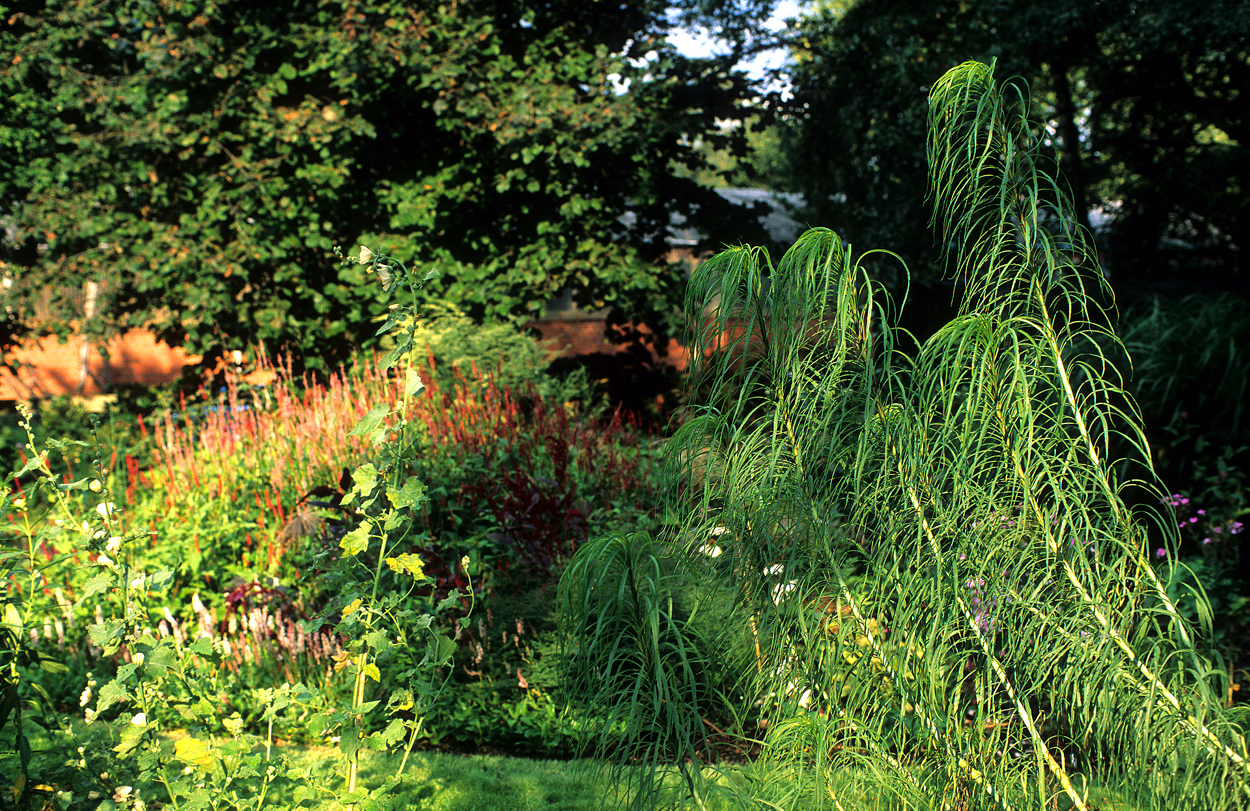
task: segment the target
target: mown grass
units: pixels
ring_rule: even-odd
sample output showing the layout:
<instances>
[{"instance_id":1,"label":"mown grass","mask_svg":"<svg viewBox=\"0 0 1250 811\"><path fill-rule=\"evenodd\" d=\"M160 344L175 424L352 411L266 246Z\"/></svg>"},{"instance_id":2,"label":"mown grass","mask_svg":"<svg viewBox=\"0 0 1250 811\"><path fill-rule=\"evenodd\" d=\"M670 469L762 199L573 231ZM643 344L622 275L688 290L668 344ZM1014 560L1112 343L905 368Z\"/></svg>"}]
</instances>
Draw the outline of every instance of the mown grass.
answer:
<instances>
[{"instance_id":1,"label":"mown grass","mask_svg":"<svg viewBox=\"0 0 1250 811\"><path fill-rule=\"evenodd\" d=\"M394 791L394 807L435 811L589 811L628 806L633 794L628 785L634 772L628 768L619 773L625 779L615 783L604 763L587 760L539 760L496 755L467 755L428 751L412 753L405 768L405 781ZM811 773L802 774L757 763L743 763L708 771L708 793L700 803L686 796L676 771L664 783L673 811L728 811L745 808L816 807L816 786ZM273 757L285 756L298 771L307 770L307 783L322 795L296 806L294 793L299 783L281 778L270 786L263 801L266 808L329 811L343 785L340 760L335 746L282 743L274 745ZM971 797L951 795L942 805L915 806L890 795L880 777L869 770L845 769L824 785L824 807L886 811L922 811L976 807ZM74 758L75 739L88 739L91 732L107 731L99 722L91 728L75 723L72 736L51 740L41 729L28 725L34 751L33 773L41 772L39 761L49 767ZM62 784L53 779L41 786L41 794L49 800L57 790L68 790L77 795L70 799L61 794L61 809L114 807L108 797L121 775L114 775L91 788ZM401 755L363 751L360 772L365 787L379 787L399 766ZM1136 811L1137 807L1100 786L1088 786L1089 808L1099 811ZM0 755L0 773L7 782L18 772L16 754ZM147 798L148 808L167 808L155 785ZM1052 808L1065 811L1073 806L1066 797L1057 796ZM918 779L941 779L940 775L917 772ZM1078 790L1084 790L1084 781L1077 775ZM166 741L172 757L174 739ZM87 791L94 791L99 797L88 799Z\"/></svg>"}]
</instances>

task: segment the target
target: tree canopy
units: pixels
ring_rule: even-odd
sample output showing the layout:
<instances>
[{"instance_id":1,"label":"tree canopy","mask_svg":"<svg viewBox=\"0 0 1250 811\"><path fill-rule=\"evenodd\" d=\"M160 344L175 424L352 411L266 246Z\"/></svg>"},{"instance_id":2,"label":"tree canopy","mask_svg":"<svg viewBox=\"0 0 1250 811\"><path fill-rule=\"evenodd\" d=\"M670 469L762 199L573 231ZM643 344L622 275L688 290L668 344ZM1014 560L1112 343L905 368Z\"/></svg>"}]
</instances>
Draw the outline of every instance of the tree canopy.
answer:
<instances>
[{"instance_id":1,"label":"tree canopy","mask_svg":"<svg viewBox=\"0 0 1250 811\"><path fill-rule=\"evenodd\" d=\"M1245 95L1250 88L1250 5L1241 0L1058 0L1042 4L1033 0L936 0L922 4L897 0L822 6L802 20L793 73L793 98L776 106L788 123L795 168L792 185L806 194L812 223L832 225L862 248L888 248L901 254L921 280L936 278L939 249L926 229L924 129L926 93L946 68L967 59L996 60L1000 76L1017 74L1029 84L1035 110L1043 123L1050 153L1073 189L1078 220L1094 207L1107 222L1098 237L1114 282L1196 279L1215 287L1245 286L1237 274L1250 201L1245 187L1250 176Z\"/></svg>"},{"instance_id":2,"label":"tree canopy","mask_svg":"<svg viewBox=\"0 0 1250 811\"><path fill-rule=\"evenodd\" d=\"M131 1L107 4L52 0L11 5L0 20L0 220L7 231L0 244L6 311L26 325L47 291L81 290L84 280L98 283L97 315L79 327L97 333L141 324L196 352L217 352L261 341L284 344L302 356L332 356L372 335L369 321L386 307L355 266L336 266L332 246L378 245L415 266L437 270L428 289L478 317L532 318L551 295L570 285L587 301L611 303L620 318L644 317L662 328L680 294L679 281L663 262L666 228L673 213L699 226L712 244L752 236L742 212L671 168L699 169L705 158L691 145L701 136L723 143L742 136L716 128L714 120L739 118L751 88L729 59L685 60L665 40L670 4L651 1L534 3L482 0L450 4L394 2L259 4ZM767 0L727 5L697 1L676 8L694 19L718 19L742 37ZM85 314L72 295L54 295L47 324L62 331Z\"/></svg>"}]
</instances>

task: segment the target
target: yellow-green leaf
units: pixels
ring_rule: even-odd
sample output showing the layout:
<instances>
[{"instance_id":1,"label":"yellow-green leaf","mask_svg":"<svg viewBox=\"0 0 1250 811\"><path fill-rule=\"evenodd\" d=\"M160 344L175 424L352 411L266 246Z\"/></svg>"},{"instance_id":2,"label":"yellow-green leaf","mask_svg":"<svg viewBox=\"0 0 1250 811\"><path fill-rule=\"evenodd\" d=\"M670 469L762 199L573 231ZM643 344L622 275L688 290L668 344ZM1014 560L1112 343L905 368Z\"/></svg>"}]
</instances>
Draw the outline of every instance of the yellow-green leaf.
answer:
<instances>
[{"instance_id":1,"label":"yellow-green leaf","mask_svg":"<svg viewBox=\"0 0 1250 811\"><path fill-rule=\"evenodd\" d=\"M211 748L207 742L188 737L176 741L174 748L175 757L179 760L205 768L211 767L215 761Z\"/></svg>"},{"instance_id":2,"label":"yellow-green leaf","mask_svg":"<svg viewBox=\"0 0 1250 811\"><path fill-rule=\"evenodd\" d=\"M423 568L423 562L417 554L404 553L396 557L387 558L385 562L392 571L406 573L419 580L424 578Z\"/></svg>"}]
</instances>

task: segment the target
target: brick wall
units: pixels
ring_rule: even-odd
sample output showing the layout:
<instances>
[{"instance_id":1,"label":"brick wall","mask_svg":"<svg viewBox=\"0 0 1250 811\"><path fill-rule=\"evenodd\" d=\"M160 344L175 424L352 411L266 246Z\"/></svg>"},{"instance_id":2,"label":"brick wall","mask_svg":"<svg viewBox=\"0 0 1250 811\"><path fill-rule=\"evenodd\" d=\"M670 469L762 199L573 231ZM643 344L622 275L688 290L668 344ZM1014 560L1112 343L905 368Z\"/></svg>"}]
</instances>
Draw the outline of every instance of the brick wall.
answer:
<instances>
[{"instance_id":1,"label":"brick wall","mask_svg":"<svg viewBox=\"0 0 1250 811\"><path fill-rule=\"evenodd\" d=\"M111 386L122 384L156 385L178 379L185 365L199 363L201 358L156 340L151 333L134 329L109 341L107 361L96 348L85 347L82 337L74 336L64 345L54 337L25 341L11 358L24 365L15 376L7 370L0 368L0 401L39 399L60 395L94 396L108 391ZM607 341L605 318L575 314L567 318L549 318L532 324L552 345L556 356L620 353L624 349ZM686 367L683 349L673 340L669 344L666 362L680 369Z\"/></svg>"},{"instance_id":2,"label":"brick wall","mask_svg":"<svg viewBox=\"0 0 1250 811\"><path fill-rule=\"evenodd\" d=\"M38 399L65 394L87 396L101 394L114 385L127 384L155 385L177 379L185 365L197 363L202 359L159 341L150 333L142 330L132 330L109 340L107 361L98 348L86 346L81 336L74 335L64 344L54 337L26 341L10 356L10 360L22 365L16 375L5 369L0 369L0 401Z\"/></svg>"}]
</instances>

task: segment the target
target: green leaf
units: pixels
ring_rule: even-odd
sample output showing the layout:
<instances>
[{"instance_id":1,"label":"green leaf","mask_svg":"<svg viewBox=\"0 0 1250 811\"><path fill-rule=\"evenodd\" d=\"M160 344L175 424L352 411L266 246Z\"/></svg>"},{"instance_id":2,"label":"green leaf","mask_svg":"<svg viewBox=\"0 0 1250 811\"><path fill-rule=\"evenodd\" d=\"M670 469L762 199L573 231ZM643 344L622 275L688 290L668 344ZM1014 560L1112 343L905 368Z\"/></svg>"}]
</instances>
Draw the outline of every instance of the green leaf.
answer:
<instances>
[{"instance_id":1,"label":"green leaf","mask_svg":"<svg viewBox=\"0 0 1250 811\"><path fill-rule=\"evenodd\" d=\"M363 507L369 505L364 503L364 499L368 498L375 488L379 477L378 469L371 463L366 463L357 467L352 473L353 486L350 492L361 498Z\"/></svg>"},{"instance_id":2,"label":"green leaf","mask_svg":"<svg viewBox=\"0 0 1250 811\"><path fill-rule=\"evenodd\" d=\"M366 521L344 535L340 542L340 548L349 556L354 556L368 548L371 536L369 523Z\"/></svg>"},{"instance_id":3,"label":"green leaf","mask_svg":"<svg viewBox=\"0 0 1250 811\"><path fill-rule=\"evenodd\" d=\"M40 653L40 659L39 664L42 669L47 672L57 674L70 672L68 667L63 663L53 659L44 654Z\"/></svg>"},{"instance_id":4,"label":"green leaf","mask_svg":"<svg viewBox=\"0 0 1250 811\"><path fill-rule=\"evenodd\" d=\"M413 476L407 478L400 489L388 488L387 493L389 499L396 508L415 507L425 499L425 487L417 477Z\"/></svg>"},{"instance_id":5,"label":"green leaf","mask_svg":"<svg viewBox=\"0 0 1250 811\"><path fill-rule=\"evenodd\" d=\"M440 614L459 605L466 595L458 589L453 589L441 600L436 608L436 612Z\"/></svg>"},{"instance_id":6,"label":"green leaf","mask_svg":"<svg viewBox=\"0 0 1250 811\"><path fill-rule=\"evenodd\" d=\"M443 666L450 660L457 648L456 642L449 637L441 634L433 634L427 645L427 652L422 664L431 664L437 666Z\"/></svg>"},{"instance_id":7,"label":"green leaf","mask_svg":"<svg viewBox=\"0 0 1250 811\"><path fill-rule=\"evenodd\" d=\"M393 746L403 740L405 736L405 726L404 722L397 718L392 718L386 728L379 734L386 747Z\"/></svg>"},{"instance_id":8,"label":"green leaf","mask_svg":"<svg viewBox=\"0 0 1250 811\"><path fill-rule=\"evenodd\" d=\"M383 652L387 650L392 646L387 632L383 629L376 629L364 636L367 646L376 652Z\"/></svg>"},{"instance_id":9,"label":"green leaf","mask_svg":"<svg viewBox=\"0 0 1250 811\"><path fill-rule=\"evenodd\" d=\"M350 758L358 752L361 747L362 742L358 733L353 730L345 730L339 741L339 750L343 756ZM345 802L345 798L340 796L340 802Z\"/></svg>"},{"instance_id":10,"label":"green leaf","mask_svg":"<svg viewBox=\"0 0 1250 811\"><path fill-rule=\"evenodd\" d=\"M111 570L105 569L92 576L84 585L82 594L75 604L76 609L85 604L88 599L98 594L105 592L117 583L119 576Z\"/></svg>"},{"instance_id":11,"label":"green leaf","mask_svg":"<svg viewBox=\"0 0 1250 811\"><path fill-rule=\"evenodd\" d=\"M22 630L23 626L22 618L15 604L11 602L5 604L3 612L4 620L4 624L13 630L14 633L18 633Z\"/></svg>"},{"instance_id":12,"label":"green leaf","mask_svg":"<svg viewBox=\"0 0 1250 811\"><path fill-rule=\"evenodd\" d=\"M103 685L100 690L96 708L97 714L102 713L113 705L127 702L131 700L131 695L124 685L120 684L116 679Z\"/></svg>"},{"instance_id":13,"label":"green leaf","mask_svg":"<svg viewBox=\"0 0 1250 811\"><path fill-rule=\"evenodd\" d=\"M167 570L155 572L151 579L148 587L150 591L157 592L162 592L166 590L172 582L174 572Z\"/></svg>"},{"instance_id":14,"label":"green leaf","mask_svg":"<svg viewBox=\"0 0 1250 811\"><path fill-rule=\"evenodd\" d=\"M174 750L174 755L178 760L195 765L203 769L209 769L217 761L208 742L189 737L175 741Z\"/></svg>"},{"instance_id":15,"label":"green leaf","mask_svg":"<svg viewBox=\"0 0 1250 811\"><path fill-rule=\"evenodd\" d=\"M380 404L371 409L348 433L349 436L361 436L369 438L375 446L381 444L387 430L383 424L383 420L390 412L390 406L386 404Z\"/></svg>"},{"instance_id":16,"label":"green leaf","mask_svg":"<svg viewBox=\"0 0 1250 811\"><path fill-rule=\"evenodd\" d=\"M117 645L124 629L124 623L119 619L110 619L101 624L93 624L88 626L88 636L92 643L98 647L108 649Z\"/></svg>"},{"instance_id":17,"label":"green leaf","mask_svg":"<svg viewBox=\"0 0 1250 811\"><path fill-rule=\"evenodd\" d=\"M406 371L405 392L405 396L410 397L414 396L424 390L425 386L419 374L415 368L411 367Z\"/></svg>"}]
</instances>

